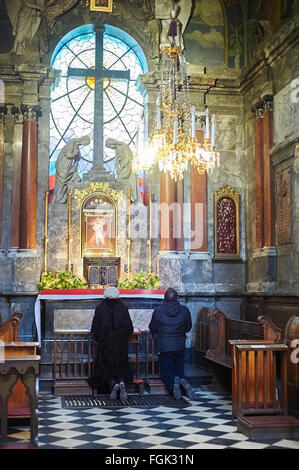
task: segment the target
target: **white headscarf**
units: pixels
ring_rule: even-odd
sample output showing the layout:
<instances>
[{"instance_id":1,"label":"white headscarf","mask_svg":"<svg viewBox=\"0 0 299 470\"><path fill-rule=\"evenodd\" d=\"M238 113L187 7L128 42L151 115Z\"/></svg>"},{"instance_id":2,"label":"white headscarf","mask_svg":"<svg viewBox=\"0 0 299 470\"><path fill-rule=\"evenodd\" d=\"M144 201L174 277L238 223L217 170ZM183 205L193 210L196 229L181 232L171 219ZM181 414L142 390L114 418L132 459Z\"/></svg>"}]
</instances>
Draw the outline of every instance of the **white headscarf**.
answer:
<instances>
[{"instance_id":1,"label":"white headscarf","mask_svg":"<svg viewBox=\"0 0 299 470\"><path fill-rule=\"evenodd\" d=\"M104 297L110 299L116 299L118 298L120 293L118 289L117 288L113 286L110 286L106 288L104 292Z\"/></svg>"}]
</instances>

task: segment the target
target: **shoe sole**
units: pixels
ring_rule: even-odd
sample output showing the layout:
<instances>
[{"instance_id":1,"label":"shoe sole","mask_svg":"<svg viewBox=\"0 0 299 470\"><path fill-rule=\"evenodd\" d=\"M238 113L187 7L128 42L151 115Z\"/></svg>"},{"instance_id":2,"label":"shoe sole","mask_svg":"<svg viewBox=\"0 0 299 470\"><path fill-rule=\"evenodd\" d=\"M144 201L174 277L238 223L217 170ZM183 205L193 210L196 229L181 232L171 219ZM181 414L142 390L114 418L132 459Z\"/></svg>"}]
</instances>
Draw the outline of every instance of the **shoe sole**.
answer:
<instances>
[{"instance_id":1,"label":"shoe sole","mask_svg":"<svg viewBox=\"0 0 299 470\"><path fill-rule=\"evenodd\" d=\"M173 396L175 400L179 400L181 397L181 392L179 384L174 384L173 391Z\"/></svg>"}]
</instances>

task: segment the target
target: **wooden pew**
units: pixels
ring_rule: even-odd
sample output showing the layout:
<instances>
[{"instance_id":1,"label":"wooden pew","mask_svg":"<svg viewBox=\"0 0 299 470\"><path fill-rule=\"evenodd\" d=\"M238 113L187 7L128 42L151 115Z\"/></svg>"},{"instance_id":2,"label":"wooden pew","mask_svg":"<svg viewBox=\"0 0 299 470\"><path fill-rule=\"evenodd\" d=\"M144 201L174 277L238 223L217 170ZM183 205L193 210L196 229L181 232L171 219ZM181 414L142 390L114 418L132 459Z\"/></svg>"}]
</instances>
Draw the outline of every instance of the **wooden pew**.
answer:
<instances>
[{"instance_id":1,"label":"wooden pew","mask_svg":"<svg viewBox=\"0 0 299 470\"><path fill-rule=\"evenodd\" d=\"M256 322L252 322L227 318L225 314L218 309L208 309L205 311L199 311L197 323L201 323L201 328L204 332L201 339L196 338L195 342L197 346L207 350L202 350L212 370L217 383L231 392L231 383L232 379L231 375L232 361L230 340L247 340L262 341L266 340L277 344L281 339L282 330L276 327L268 317L263 316L259 316ZM201 329L197 326L196 334Z\"/></svg>"},{"instance_id":2,"label":"wooden pew","mask_svg":"<svg viewBox=\"0 0 299 470\"><path fill-rule=\"evenodd\" d=\"M18 342L18 329L20 322L24 315L16 311L9 319L0 326L0 340L5 343L4 353L6 358L29 356L36 356L38 344L37 342ZM23 384L20 379L13 388L12 393L9 399L8 404L8 418L18 417L19 418L25 418L30 417L30 407L29 398L26 392L25 386Z\"/></svg>"}]
</instances>

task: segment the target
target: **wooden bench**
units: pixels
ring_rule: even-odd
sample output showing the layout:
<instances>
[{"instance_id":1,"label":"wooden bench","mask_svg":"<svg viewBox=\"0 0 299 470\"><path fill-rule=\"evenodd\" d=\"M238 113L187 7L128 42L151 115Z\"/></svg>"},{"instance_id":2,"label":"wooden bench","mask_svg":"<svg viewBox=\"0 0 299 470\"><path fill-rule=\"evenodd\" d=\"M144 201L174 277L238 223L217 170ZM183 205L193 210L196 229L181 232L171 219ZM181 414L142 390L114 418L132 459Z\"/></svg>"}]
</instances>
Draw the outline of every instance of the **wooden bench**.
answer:
<instances>
[{"instance_id":1,"label":"wooden bench","mask_svg":"<svg viewBox=\"0 0 299 470\"><path fill-rule=\"evenodd\" d=\"M276 327L268 317L264 316L259 316L256 322L245 321L227 318L225 314L218 309L201 309L198 313L196 323L196 336L195 343L198 350L198 355L203 354L205 359L209 364L214 376L214 381L227 390L231 391L232 376L231 378L232 359L230 340L240 340L269 341L277 344L281 340L282 330ZM197 337L200 331L202 336Z\"/></svg>"},{"instance_id":2,"label":"wooden bench","mask_svg":"<svg viewBox=\"0 0 299 470\"><path fill-rule=\"evenodd\" d=\"M23 314L19 312L15 312L9 319L0 326L0 340L4 342L4 348L5 360L7 359L11 360L15 357L20 357L35 356L39 345L37 342L22 342L18 341L18 329L20 322L23 317ZM24 384L19 379L12 389L12 393L8 402L8 418L26 418L30 417L30 406L29 399Z\"/></svg>"},{"instance_id":3,"label":"wooden bench","mask_svg":"<svg viewBox=\"0 0 299 470\"><path fill-rule=\"evenodd\" d=\"M92 374L93 368L93 360L95 353L96 343L91 339L90 329L74 330L60 330L54 330L53 372L53 377L54 381L53 386L55 395L65 395L74 394L89 395L91 391L86 379ZM138 390L141 396L143 393L143 387L144 381L140 376L140 342L141 330L138 328L134 328L133 334L129 336L128 343L134 345L135 353L129 354L128 361L134 365L134 377L131 385Z\"/></svg>"}]
</instances>

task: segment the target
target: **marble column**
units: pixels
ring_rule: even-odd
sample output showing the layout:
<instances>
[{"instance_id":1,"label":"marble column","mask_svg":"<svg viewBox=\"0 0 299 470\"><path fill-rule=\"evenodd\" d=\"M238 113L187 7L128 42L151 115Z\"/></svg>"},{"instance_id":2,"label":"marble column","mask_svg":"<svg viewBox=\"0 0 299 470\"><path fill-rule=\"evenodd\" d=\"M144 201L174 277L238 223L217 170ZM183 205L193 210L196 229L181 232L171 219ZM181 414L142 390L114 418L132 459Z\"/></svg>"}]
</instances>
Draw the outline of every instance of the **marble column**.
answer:
<instances>
[{"instance_id":1,"label":"marble column","mask_svg":"<svg viewBox=\"0 0 299 470\"><path fill-rule=\"evenodd\" d=\"M2 243L2 239L3 219L3 202L4 180L4 124L5 116L7 112L7 108L4 106L0 108L0 249L1 251Z\"/></svg>"},{"instance_id":2,"label":"marble column","mask_svg":"<svg viewBox=\"0 0 299 470\"><path fill-rule=\"evenodd\" d=\"M20 224L21 183L21 173L22 151L23 129L23 116L21 112L19 107L12 107L12 112L14 115L15 120L14 124L13 143L13 165L12 188L11 215L11 239L10 243L11 251L17 250L19 248Z\"/></svg>"},{"instance_id":3,"label":"marble column","mask_svg":"<svg viewBox=\"0 0 299 470\"><path fill-rule=\"evenodd\" d=\"M263 97L265 109L263 116L263 174L264 178L263 185L263 190L264 224L264 247L271 247L275 245L274 230L274 171L270 157L270 151L273 145L273 95L268 95Z\"/></svg>"},{"instance_id":4,"label":"marble column","mask_svg":"<svg viewBox=\"0 0 299 470\"><path fill-rule=\"evenodd\" d=\"M176 191L177 213L177 237L175 238L176 248L177 251L184 251L184 242L183 223L183 219L184 215L183 211L184 203L184 185L183 180L180 180L176 182Z\"/></svg>"},{"instance_id":5,"label":"marble column","mask_svg":"<svg viewBox=\"0 0 299 470\"><path fill-rule=\"evenodd\" d=\"M20 232L19 244L21 249L32 250L36 249L36 231L37 177L37 156L38 152L37 145L37 120L40 113L40 108L37 106L21 106L21 110L24 114L22 151L21 174L21 192L20 215Z\"/></svg>"},{"instance_id":6,"label":"marble column","mask_svg":"<svg viewBox=\"0 0 299 470\"><path fill-rule=\"evenodd\" d=\"M160 251L176 251L176 242L174 230L174 211L171 209L174 209L176 200L176 184L174 180L170 176L168 172L161 172L160 179Z\"/></svg>"},{"instance_id":7,"label":"marble column","mask_svg":"<svg viewBox=\"0 0 299 470\"><path fill-rule=\"evenodd\" d=\"M256 225L256 237L255 246L257 249L264 247L264 205L263 188L264 184L263 163L263 116L262 118L263 110L263 104L260 100L252 109L256 118L254 123L255 133L255 181Z\"/></svg>"},{"instance_id":8,"label":"marble column","mask_svg":"<svg viewBox=\"0 0 299 470\"><path fill-rule=\"evenodd\" d=\"M191 242L191 252L207 252L207 177L206 172L203 174L199 174L196 168L192 166L191 169L191 231L193 235ZM204 130L197 130L196 133L197 140L202 144L204 143ZM196 233L200 229L201 234Z\"/></svg>"}]
</instances>

